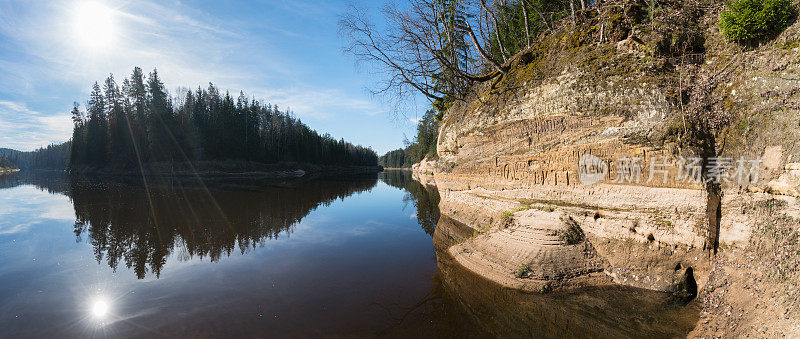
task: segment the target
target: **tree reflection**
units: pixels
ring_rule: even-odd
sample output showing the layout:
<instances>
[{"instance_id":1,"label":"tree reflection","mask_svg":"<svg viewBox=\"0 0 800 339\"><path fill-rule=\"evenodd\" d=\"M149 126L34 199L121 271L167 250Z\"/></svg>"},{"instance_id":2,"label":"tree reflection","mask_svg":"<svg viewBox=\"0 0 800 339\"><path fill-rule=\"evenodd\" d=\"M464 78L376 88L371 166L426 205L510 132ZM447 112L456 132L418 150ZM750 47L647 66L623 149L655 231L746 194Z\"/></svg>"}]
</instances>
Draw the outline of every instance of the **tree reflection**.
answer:
<instances>
[{"instance_id":1,"label":"tree reflection","mask_svg":"<svg viewBox=\"0 0 800 339\"><path fill-rule=\"evenodd\" d=\"M183 181L164 181L147 188L135 180L122 183L69 177L62 172L37 172L28 171L0 177L0 189L29 184L52 193L64 194L72 199L77 219L73 225L77 242L87 241L93 245L95 258L99 262L106 261L111 268L116 270L121 263L134 271L139 278L143 278L150 272L158 277L170 254L175 253L178 259L208 258L213 262L231 254L235 250L244 253L280 236L289 236L298 222L319 205L329 205L332 201L371 189L378 181L374 178L349 178L345 180L317 180L296 184L254 189L247 180L235 185L218 183L215 187L224 189L206 189L204 185ZM417 222L427 234L432 237L439 219L439 194L435 188L427 188L413 179L410 171L393 170L380 173L379 178L388 185L405 190L404 202L415 206Z\"/></svg>"},{"instance_id":2,"label":"tree reflection","mask_svg":"<svg viewBox=\"0 0 800 339\"><path fill-rule=\"evenodd\" d=\"M406 194L403 200L406 204L410 203L413 204L417 211L416 215L418 223L428 235L432 237L440 216L439 207L440 196L437 189L433 188L428 188L412 178L412 172L405 170L387 170L380 174L380 177L383 182L394 187L406 190Z\"/></svg>"},{"instance_id":3,"label":"tree reflection","mask_svg":"<svg viewBox=\"0 0 800 339\"><path fill-rule=\"evenodd\" d=\"M22 185L33 185L42 190L52 194L57 193L66 193L69 188L68 181L66 181L67 175L62 171L40 171L33 170L29 171L23 171L11 174L0 175L0 189L10 188Z\"/></svg>"},{"instance_id":4,"label":"tree reflection","mask_svg":"<svg viewBox=\"0 0 800 339\"><path fill-rule=\"evenodd\" d=\"M115 271L121 263L135 272L138 278L143 278L150 272L158 277L170 254L178 250L178 259L208 258L213 262L236 251L243 253L265 244L268 240L290 235L299 221L319 205L329 205L332 201L371 189L376 183L376 178L359 180L333 181L318 180L284 187L263 188L255 191L216 190L172 184L150 187L93 181L72 180L68 194L72 198L77 219L74 225L74 231L78 242L85 235L94 248L95 259L99 262L105 260Z\"/></svg>"}]
</instances>

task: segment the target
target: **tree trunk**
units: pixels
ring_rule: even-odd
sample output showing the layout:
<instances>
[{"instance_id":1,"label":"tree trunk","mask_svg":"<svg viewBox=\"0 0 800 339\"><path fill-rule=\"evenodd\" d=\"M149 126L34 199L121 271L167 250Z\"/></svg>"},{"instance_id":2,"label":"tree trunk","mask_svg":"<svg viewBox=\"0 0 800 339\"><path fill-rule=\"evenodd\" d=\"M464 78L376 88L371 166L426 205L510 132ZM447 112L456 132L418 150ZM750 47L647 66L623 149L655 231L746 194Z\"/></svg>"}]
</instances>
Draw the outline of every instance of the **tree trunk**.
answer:
<instances>
[{"instance_id":1,"label":"tree trunk","mask_svg":"<svg viewBox=\"0 0 800 339\"><path fill-rule=\"evenodd\" d=\"M498 22L496 16L489 9L486 5L485 0L480 0L481 5L485 11L489 14L493 22L495 29L495 34L499 49L504 62L506 62L508 57L504 47L500 38ZM470 34L473 35L471 28L470 29ZM475 41L475 42L477 46L477 41Z\"/></svg>"},{"instance_id":2,"label":"tree trunk","mask_svg":"<svg viewBox=\"0 0 800 339\"><path fill-rule=\"evenodd\" d=\"M599 41L598 45L602 43L603 41L604 27L605 23L601 24L600 34Z\"/></svg>"},{"instance_id":3,"label":"tree trunk","mask_svg":"<svg viewBox=\"0 0 800 339\"><path fill-rule=\"evenodd\" d=\"M523 0L521 2L523 11L525 28L526 38L526 47L530 47L531 43L530 36L530 32L528 15L527 6L527 1Z\"/></svg>"},{"instance_id":4,"label":"tree trunk","mask_svg":"<svg viewBox=\"0 0 800 339\"><path fill-rule=\"evenodd\" d=\"M574 1L572 0L570 0L570 6L572 18L573 28L575 28L576 24L575 10L574 5Z\"/></svg>"},{"instance_id":5,"label":"tree trunk","mask_svg":"<svg viewBox=\"0 0 800 339\"><path fill-rule=\"evenodd\" d=\"M544 16L539 10L534 7L534 9L536 12L540 17L540 18L545 24L548 29L548 30L552 30L552 29L548 22Z\"/></svg>"},{"instance_id":6,"label":"tree trunk","mask_svg":"<svg viewBox=\"0 0 800 339\"><path fill-rule=\"evenodd\" d=\"M473 30L469 25L469 23L466 23L468 33L472 41L479 53L484 59L490 63L500 72L504 74L507 72L500 63L493 59L488 54L481 46L478 42Z\"/></svg>"}]
</instances>

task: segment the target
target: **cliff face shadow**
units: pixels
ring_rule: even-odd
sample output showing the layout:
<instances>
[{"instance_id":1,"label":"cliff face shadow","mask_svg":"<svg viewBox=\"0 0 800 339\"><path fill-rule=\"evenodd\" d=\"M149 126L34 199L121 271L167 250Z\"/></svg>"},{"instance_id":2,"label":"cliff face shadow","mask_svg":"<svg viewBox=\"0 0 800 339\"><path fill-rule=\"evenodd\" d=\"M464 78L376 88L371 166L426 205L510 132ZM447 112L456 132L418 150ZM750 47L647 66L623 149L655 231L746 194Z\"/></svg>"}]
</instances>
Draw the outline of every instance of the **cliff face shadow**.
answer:
<instances>
[{"instance_id":1,"label":"cliff face shadow","mask_svg":"<svg viewBox=\"0 0 800 339\"><path fill-rule=\"evenodd\" d=\"M477 275L458 264L446 249L469 236L465 226L442 215L435 234L434 239L440 278L443 285L444 298L453 300L481 331L499 337L685 337L695 326L699 318L700 308L697 302L687 304L669 294L631 287L621 286L586 287L564 292L542 293L528 293L504 287Z\"/></svg>"}]
</instances>

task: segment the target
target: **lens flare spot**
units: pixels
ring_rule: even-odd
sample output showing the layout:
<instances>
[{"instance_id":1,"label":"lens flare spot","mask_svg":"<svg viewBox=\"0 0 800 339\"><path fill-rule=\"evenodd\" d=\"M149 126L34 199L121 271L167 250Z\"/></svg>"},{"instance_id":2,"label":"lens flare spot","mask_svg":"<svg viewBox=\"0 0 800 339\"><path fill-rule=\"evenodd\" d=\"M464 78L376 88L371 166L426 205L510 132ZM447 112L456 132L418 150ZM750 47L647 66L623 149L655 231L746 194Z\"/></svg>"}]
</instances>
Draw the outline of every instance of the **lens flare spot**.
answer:
<instances>
[{"instance_id":1,"label":"lens flare spot","mask_svg":"<svg viewBox=\"0 0 800 339\"><path fill-rule=\"evenodd\" d=\"M105 300L101 299L96 299L92 304L91 310L93 315L97 318L104 318L108 313L109 309L109 305Z\"/></svg>"}]
</instances>

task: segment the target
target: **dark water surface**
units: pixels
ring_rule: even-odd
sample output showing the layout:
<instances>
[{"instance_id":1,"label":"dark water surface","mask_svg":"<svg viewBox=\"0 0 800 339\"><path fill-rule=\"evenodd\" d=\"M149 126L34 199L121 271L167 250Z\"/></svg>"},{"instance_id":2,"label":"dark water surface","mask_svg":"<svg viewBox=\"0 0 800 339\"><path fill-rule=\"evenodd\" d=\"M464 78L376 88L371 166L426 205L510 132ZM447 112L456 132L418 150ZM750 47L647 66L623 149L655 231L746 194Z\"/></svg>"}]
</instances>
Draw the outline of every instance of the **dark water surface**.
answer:
<instances>
[{"instance_id":1,"label":"dark water surface","mask_svg":"<svg viewBox=\"0 0 800 339\"><path fill-rule=\"evenodd\" d=\"M0 337L14 337L293 336L478 336L634 336L679 336L687 334L697 317L696 307L684 306L659 293L627 288L616 288L545 297L507 290L461 269L447 257L446 246L468 232L445 219L438 229L438 193L411 180L409 172L393 171L370 178L323 180L279 186L219 189L175 183L125 184L86 180L72 180L56 175L22 173L0 177Z\"/></svg>"}]
</instances>

